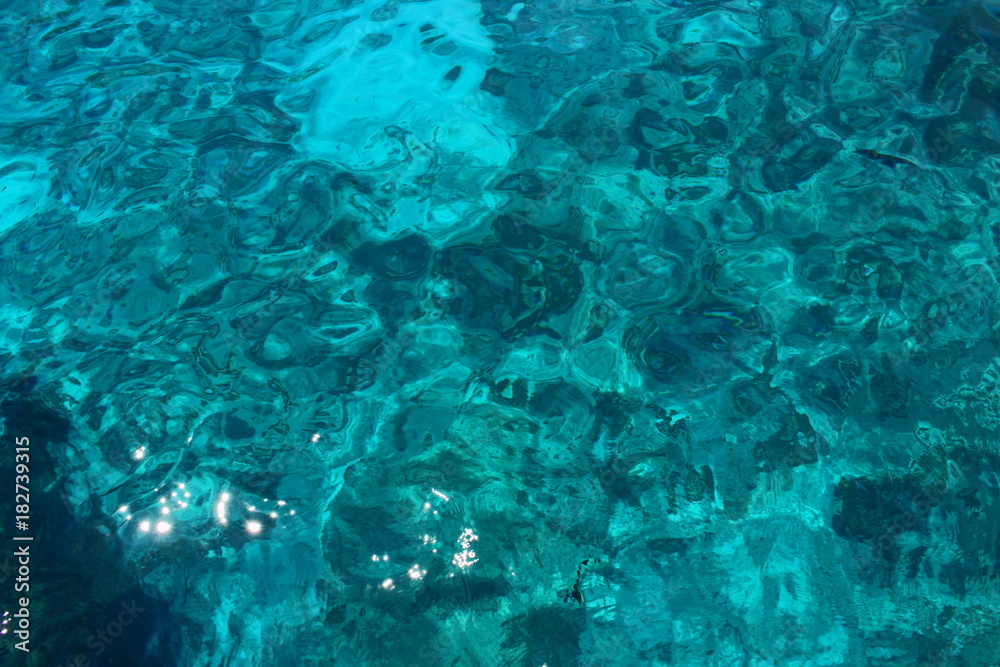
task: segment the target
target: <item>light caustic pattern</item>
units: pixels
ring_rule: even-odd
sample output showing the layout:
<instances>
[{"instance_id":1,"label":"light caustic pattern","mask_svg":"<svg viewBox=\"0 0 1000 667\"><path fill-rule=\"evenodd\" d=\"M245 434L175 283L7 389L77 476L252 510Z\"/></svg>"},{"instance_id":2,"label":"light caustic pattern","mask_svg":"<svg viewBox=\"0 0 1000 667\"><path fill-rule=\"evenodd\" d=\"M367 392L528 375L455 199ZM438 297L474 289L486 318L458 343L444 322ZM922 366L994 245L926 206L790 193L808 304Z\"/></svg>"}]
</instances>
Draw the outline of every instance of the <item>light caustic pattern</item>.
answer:
<instances>
[{"instance_id":1,"label":"light caustic pattern","mask_svg":"<svg viewBox=\"0 0 1000 667\"><path fill-rule=\"evenodd\" d=\"M350 664L703 665L1000 664L996 639L998 489L997 244L1000 155L1000 13L987 2L759 3L310 0L200 2L15 2L0 17L0 412L6 428L48 443L37 496L66 570L98 573L48 583L80 605L54 599L38 628L57 665L85 651L91 624L139 587L162 602L103 656L123 663L148 649L148 665Z\"/></svg>"}]
</instances>

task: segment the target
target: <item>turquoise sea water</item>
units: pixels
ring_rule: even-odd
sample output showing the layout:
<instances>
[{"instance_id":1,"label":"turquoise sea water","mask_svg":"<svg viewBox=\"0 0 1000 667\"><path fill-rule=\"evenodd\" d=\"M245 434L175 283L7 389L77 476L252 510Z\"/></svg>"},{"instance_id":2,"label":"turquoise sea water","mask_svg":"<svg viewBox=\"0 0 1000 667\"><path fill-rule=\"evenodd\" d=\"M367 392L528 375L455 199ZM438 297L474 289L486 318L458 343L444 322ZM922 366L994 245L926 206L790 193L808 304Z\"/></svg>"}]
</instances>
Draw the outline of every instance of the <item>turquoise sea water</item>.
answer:
<instances>
[{"instance_id":1,"label":"turquoise sea water","mask_svg":"<svg viewBox=\"0 0 1000 667\"><path fill-rule=\"evenodd\" d=\"M13 437L31 438L31 654L0 644L4 664L168 667L424 666L877 666L994 667L1000 663L1000 350L997 283L1000 230L1000 4L965 2L789 2L368 0L0 2L0 415L5 426L0 486L14 490ZM13 571L0 556L0 604L16 610ZM4 554L16 532L11 492L0 520Z\"/></svg>"}]
</instances>

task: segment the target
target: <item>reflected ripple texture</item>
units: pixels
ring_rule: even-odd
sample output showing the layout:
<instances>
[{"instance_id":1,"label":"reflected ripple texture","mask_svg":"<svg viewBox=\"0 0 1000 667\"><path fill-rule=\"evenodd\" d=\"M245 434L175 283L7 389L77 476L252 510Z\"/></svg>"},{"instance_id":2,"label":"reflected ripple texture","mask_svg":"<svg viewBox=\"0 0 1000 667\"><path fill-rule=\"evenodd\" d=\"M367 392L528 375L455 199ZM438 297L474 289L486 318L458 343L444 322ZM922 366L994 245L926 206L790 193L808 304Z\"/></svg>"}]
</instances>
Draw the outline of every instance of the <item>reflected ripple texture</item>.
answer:
<instances>
[{"instance_id":1,"label":"reflected ripple texture","mask_svg":"<svg viewBox=\"0 0 1000 667\"><path fill-rule=\"evenodd\" d=\"M32 656L3 644L4 664L173 667L421 666L992 666L1000 664L1000 350L997 281L1000 223L1000 4L960 1L788 2L412 0L28 0L0 3L0 403L6 450L16 435L32 439ZM142 610L114 635L123 608ZM11 543L12 497L0 535Z\"/></svg>"}]
</instances>

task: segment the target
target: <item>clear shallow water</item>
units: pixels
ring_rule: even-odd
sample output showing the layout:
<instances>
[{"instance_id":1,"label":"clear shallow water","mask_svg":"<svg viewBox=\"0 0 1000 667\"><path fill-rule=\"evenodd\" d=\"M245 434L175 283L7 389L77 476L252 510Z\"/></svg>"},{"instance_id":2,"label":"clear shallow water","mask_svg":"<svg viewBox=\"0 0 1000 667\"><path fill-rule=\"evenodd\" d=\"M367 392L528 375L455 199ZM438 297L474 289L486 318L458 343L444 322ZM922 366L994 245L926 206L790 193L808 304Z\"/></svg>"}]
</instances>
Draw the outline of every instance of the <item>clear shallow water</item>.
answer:
<instances>
[{"instance_id":1,"label":"clear shallow water","mask_svg":"<svg viewBox=\"0 0 1000 667\"><path fill-rule=\"evenodd\" d=\"M433 0L426 2L4 3L0 141L0 346L5 434L33 438L34 665L63 665L80 653L98 665L997 665L997 609L998 507L996 276L1000 12L988 3L510 3ZM144 609L118 639L92 641L134 599Z\"/></svg>"}]
</instances>

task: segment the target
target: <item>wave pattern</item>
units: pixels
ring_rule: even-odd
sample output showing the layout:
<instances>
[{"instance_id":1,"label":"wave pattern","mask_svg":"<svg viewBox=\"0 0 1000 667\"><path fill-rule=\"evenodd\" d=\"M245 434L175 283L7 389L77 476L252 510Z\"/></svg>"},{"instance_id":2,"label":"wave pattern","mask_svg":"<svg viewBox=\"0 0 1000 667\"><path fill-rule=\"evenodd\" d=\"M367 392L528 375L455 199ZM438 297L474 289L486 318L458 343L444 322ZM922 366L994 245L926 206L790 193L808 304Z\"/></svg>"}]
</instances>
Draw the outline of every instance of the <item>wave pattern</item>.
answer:
<instances>
[{"instance_id":1,"label":"wave pattern","mask_svg":"<svg viewBox=\"0 0 1000 667\"><path fill-rule=\"evenodd\" d=\"M0 2L0 125L0 409L7 428L46 442L35 483L49 516L37 524L47 563L43 593L63 611L40 619L52 665L84 653L96 664L192 665L992 665L1000 655L992 610L1000 583L997 310L1000 10L988 3L584 2L292 0ZM152 610L101 657L87 639L134 594ZM57 603L62 589L94 604Z\"/></svg>"}]
</instances>

